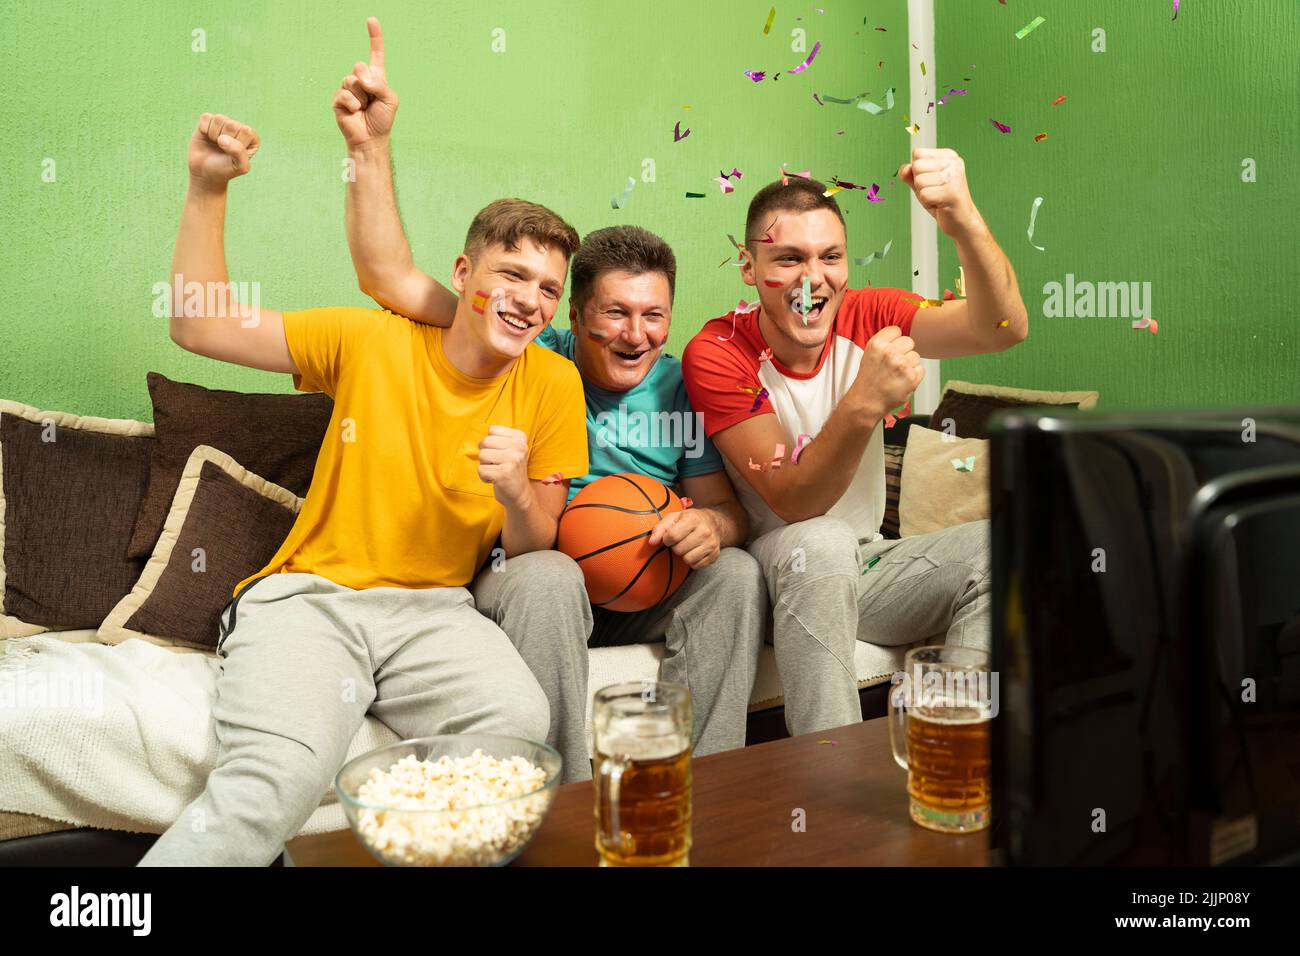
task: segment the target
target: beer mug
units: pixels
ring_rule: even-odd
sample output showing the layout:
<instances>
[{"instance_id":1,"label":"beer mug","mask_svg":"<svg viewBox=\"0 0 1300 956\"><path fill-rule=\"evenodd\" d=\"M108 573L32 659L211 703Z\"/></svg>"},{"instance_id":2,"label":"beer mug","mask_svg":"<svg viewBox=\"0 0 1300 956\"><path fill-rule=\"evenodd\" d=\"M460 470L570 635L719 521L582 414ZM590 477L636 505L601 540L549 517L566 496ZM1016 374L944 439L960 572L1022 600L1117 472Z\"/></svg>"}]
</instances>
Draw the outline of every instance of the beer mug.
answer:
<instances>
[{"instance_id":1,"label":"beer mug","mask_svg":"<svg viewBox=\"0 0 1300 956\"><path fill-rule=\"evenodd\" d=\"M593 730L596 842L603 866L687 866L691 839L691 743L692 711L689 691L684 686L648 681L609 686L596 693L593 702Z\"/></svg>"},{"instance_id":2,"label":"beer mug","mask_svg":"<svg viewBox=\"0 0 1300 956\"><path fill-rule=\"evenodd\" d=\"M897 676L888 698L890 740L894 758L907 772L911 819L920 825L936 831L957 833L984 830L990 823L990 725L997 712L997 675L990 672L989 653L979 649L950 646L924 646L907 651L901 682Z\"/></svg>"}]
</instances>

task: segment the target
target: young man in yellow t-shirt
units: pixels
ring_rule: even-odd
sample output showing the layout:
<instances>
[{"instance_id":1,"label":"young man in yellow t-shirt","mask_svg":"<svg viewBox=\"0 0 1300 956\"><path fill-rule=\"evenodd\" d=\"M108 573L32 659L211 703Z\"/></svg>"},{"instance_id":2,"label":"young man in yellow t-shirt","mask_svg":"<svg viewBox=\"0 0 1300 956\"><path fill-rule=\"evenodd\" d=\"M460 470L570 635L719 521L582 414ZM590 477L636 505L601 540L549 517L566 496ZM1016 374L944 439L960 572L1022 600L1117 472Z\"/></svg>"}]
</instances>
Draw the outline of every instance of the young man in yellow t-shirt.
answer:
<instances>
[{"instance_id":1,"label":"young man in yellow t-shirt","mask_svg":"<svg viewBox=\"0 0 1300 956\"><path fill-rule=\"evenodd\" d=\"M222 670L213 709L221 752L204 790L142 860L145 865L266 865L318 807L367 712L404 738L481 730L545 740L550 719L547 698L506 635L476 610L467 586L499 538L505 557L552 548L570 480L589 471L581 378L570 362L531 343L553 316L578 239L572 227L546 208L519 200L497 200L476 215L452 274L461 301L451 328L424 327L380 310L338 308L285 314L239 305L230 295L222 241L227 183L247 171L260 142L250 126L204 113L189 143L189 186L173 260L174 289L196 281L222 293L172 304L171 338L189 351L253 368L292 373L297 389L331 394L335 409L303 507L287 539L265 569L239 585L221 620Z\"/></svg>"}]
</instances>

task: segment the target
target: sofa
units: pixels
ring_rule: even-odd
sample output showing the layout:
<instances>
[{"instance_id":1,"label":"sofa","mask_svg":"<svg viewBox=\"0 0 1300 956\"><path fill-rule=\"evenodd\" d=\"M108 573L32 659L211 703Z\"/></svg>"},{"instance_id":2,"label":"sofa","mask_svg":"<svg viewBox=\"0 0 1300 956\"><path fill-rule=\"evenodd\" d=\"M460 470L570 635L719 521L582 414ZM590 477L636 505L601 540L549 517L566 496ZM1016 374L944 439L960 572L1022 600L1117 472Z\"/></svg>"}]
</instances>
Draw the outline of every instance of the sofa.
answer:
<instances>
[{"instance_id":1,"label":"sofa","mask_svg":"<svg viewBox=\"0 0 1300 956\"><path fill-rule=\"evenodd\" d=\"M330 409L297 396L247 396L178 383L150 373L155 423L86 418L0 401L0 668L0 864L132 864L201 790L218 754L210 709L219 668L210 626L216 595L258 563L257 547L274 547L297 513ZM591 649L589 692L614 683L656 678L663 643ZM782 691L770 645L763 650L749 709L748 744L785 735ZM882 716L890 675L900 669L906 648L856 644L855 666L864 717ZM187 575L178 594L160 598L178 566L199 561L191 530L204 511L230 514L232 508L250 516L247 530L209 529L204 541L225 543L208 554L205 575ZM926 415L892 420L885 434L889 497L885 534L897 538L904 457L910 429L927 424ZM331 788L300 832L304 835L347 828L342 809ZM368 716L351 742L348 759L398 739L385 725ZM37 441L38 428L58 436L66 460L54 467ZM61 581L44 580L70 549L94 559L64 568ZM81 707L52 699L80 679ZM85 472L81 488L65 488L69 459ZM45 562L30 560L29 550L66 544ZM99 575L101 592L77 586L81 578ZM230 553L238 555L246 566L220 565ZM70 495L77 509L50 504ZM262 425L239 431L250 415Z\"/></svg>"}]
</instances>

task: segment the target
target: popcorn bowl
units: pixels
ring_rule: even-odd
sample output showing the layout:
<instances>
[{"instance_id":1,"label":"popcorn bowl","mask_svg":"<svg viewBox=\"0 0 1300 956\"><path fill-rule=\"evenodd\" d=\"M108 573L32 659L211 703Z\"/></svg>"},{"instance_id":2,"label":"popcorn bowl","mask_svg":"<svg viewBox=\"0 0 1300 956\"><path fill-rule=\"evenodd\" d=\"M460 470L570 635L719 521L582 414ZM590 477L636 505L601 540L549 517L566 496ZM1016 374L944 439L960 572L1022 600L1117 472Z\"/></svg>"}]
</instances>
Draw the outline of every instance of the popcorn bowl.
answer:
<instances>
[{"instance_id":1,"label":"popcorn bowl","mask_svg":"<svg viewBox=\"0 0 1300 956\"><path fill-rule=\"evenodd\" d=\"M335 788L354 834L381 864L396 866L504 866L520 854L536 834L552 804L561 774L562 756L546 744L509 736L478 733L433 736L406 740L368 752L346 763L335 778Z\"/></svg>"}]
</instances>

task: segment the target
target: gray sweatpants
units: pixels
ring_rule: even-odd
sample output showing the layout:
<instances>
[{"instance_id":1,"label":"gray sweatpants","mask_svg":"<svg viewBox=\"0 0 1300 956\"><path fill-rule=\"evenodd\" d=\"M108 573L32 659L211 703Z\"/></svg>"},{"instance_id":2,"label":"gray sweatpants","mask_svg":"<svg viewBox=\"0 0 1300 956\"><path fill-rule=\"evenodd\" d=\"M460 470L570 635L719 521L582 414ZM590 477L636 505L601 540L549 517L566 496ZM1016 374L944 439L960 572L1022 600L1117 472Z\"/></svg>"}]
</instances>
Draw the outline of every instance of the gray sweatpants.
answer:
<instances>
[{"instance_id":1,"label":"gray sweatpants","mask_svg":"<svg viewBox=\"0 0 1300 956\"><path fill-rule=\"evenodd\" d=\"M404 739L446 733L491 732L545 740L550 716L545 695L503 632L476 611L467 588L352 590L310 573L269 575L246 588L222 613L223 629L232 628L218 650L222 660L213 711L220 752L204 789L147 853L140 865L268 865L314 812L344 761L350 743L368 712Z\"/></svg>"},{"instance_id":2,"label":"gray sweatpants","mask_svg":"<svg viewBox=\"0 0 1300 956\"><path fill-rule=\"evenodd\" d=\"M773 605L772 641L784 691L787 729L794 736L859 722L861 715L854 664L854 640L890 646L927 642L990 648L989 521L963 523L931 534L869 543L860 541L846 521L830 516L822 516L778 528L754 540L749 549L762 566ZM880 560L864 571L876 556Z\"/></svg>"},{"instance_id":3,"label":"gray sweatpants","mask_svg":"<svg viewBox=\"0 0 1300 956\"><path fill-rule=\"evenodd\" d=\"M696 756L744 746L748 705L764 635L767 601L762 573L752 557L738 548L724 548L715 563L691 572L676 592L663 604L645 611L623 613L591 608L581 569L572 559L557 551L540 551L506 559L497 571L484 569L473 584L477 607L504 630L543 687L551 708L551 733L547 741L564 756L564 782L591 779L590 754L585 730L588 705L588 647L665 641L660 678L689 688L694 716L693 743Z\"/></svg>"}]
</instances>

